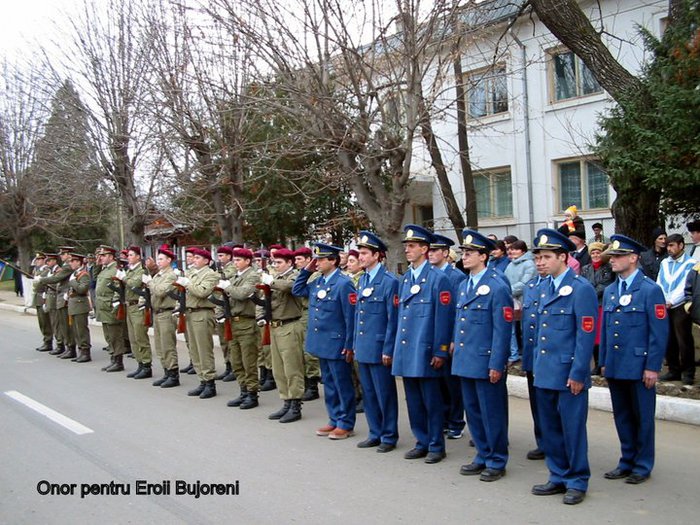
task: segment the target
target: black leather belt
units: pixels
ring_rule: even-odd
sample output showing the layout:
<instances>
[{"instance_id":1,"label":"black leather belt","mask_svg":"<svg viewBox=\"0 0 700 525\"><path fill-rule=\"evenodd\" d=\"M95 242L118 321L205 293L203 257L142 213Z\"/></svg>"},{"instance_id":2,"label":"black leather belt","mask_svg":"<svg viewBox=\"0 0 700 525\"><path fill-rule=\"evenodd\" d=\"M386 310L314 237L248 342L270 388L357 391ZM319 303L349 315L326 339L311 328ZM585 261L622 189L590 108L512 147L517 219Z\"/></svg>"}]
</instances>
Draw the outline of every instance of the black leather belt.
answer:
<instances>
[{"instance_id":1,"label":"black leather belt","mask_svg":"<svg viewBox=\"0 0 700 525\"><path fill-rule=\"evenodd\" d=\"M297 321L301 318L300 317L289 319L283 320L279 320L275 321L275 320L271 321L271 327L277 328L293 322Z\"/></svg>"},{"instance_id":2,"label":"black leather belt","mask_svg":"<svg viewBox=\"0 0 700 525\"><path fill-rule=\"evenodd\" d=\"M128 306L133 306L138 304L140 302L137 300L131 300L127 302Z\"/></svg>"},{"instance_id":3,"label":"black leather belt","mask_svg":"<svg viewBox=\"0 0 700 525\"><path fill-rule=\"evenodd\" d=\"M175 309L173 308L163 308L159 309L155 309L155 314L157 315L166 312L171 312Z\"/></svg>"},{"instance_id":4,"label":"black leather belt","mask_svg":"<svg viewBox=\"0 0 700 525\"><path fill-rule=\"evenodd\" d=\"M254 317L240 316L234 316L230 319L234 322L238 322L246 320L252 320L256 319Z\"/></svg>"},{"instance_id":5,"label":"black leather belt","mask_svg":"<svg viewBox=\"0 0 700 525\"><path fill-rule=\"evenodd\" d=\"M189 313L191 313L201 311L210 311L214 310L211 308L199 307L197 308L186 308L186 312Z\"/></svg>"}]
</instances>

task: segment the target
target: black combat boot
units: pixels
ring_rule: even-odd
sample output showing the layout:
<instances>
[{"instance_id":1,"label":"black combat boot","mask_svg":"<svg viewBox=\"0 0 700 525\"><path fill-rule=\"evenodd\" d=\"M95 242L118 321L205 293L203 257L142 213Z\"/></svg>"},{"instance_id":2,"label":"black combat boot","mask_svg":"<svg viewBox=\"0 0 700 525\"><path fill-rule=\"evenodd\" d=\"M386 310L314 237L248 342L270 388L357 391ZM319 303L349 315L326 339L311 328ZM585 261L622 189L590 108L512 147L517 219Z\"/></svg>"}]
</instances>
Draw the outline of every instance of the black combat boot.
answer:
<instances>
[{"instance_id":1,"label":"black combat boot","mask_svg":"<svg viewBox=\"0 0 700 525\"><path fill-rule=\"evenodd\" d=\"M264 367L259 367L259 386L260 388L264 384L267 377L267 369Z\"/></svg>"},{"instance_id":2,"label":"black combat boot","mask_svg":"<svg viewBox=\"0 0 700 525\"><path fill-rule=\"evenodd\" d=\"M287 423L297 421L301 419L301 407L302 403L301 399L292 399L290 408L279 420L280 423Z\"/></svg>"},{"instance_id":3,"label":"black combat boot","mask_svg":"<svg viewBox=\"0 0 700 525\"><path fill-rule=\"evenodd\" d=\"M188 391L187 395L191 397L200 396L205 389L205 382L201 381L199 386L192 390Z\"/></svg>"},{"instance_id":4,"label":"black combat boot","mask_svg":"<svg viewBox=\"0 0 700 525\"><path fill-rule=\"evenodd\" d=\"M66 352L65 352L59 356L59 358L64 359L71 359L76 358L77 354L76 353L76 346L74 345L69 345L67 348Z\"/></svg>"},{"instance_id":5,"label":"black combat boot","mask_svg":"<svg viewBox=\"0 0 700 525\"><path fill-rule=\"evenodd\" d=\"M226 367L225 371L215 377L215 380L220 381L224 379L232 370L232 366L230 362L225 362Z\"/></svg>"},{"instance_id":6,"label":"black combat boot","mask_svg":"<svg viewBox=\"0 0 700 525\"><path fill-rule=\"evenodd\" d=\"M284 403L281 409L269 415L267 419L274 420L279 420L290 410L291 406L292 400L284 400Z\"/></svg>"},{"instance_id":7,"label":"black combat boot","mask_svg":"<svg viewBox=\"0 0 700 525\"><path fill-rule=\"evenodd\" d=\"M80 349L80 353L79 355L75 360L76 363L81 363L90 362L91 360L91 352L90 348L86 349Z\"/></svg>"},{"instance_id":8,"label":"black combat boot","mask_svg":"<svg viewBox=\"0 0 700 525\"><path fill-rule=\"evenodd\" d=\"M232 367L221 381L226 382L232 382L236 380L236 376L232 369ZM230 363L227 363L228 366L230 366Z\"/></svg>"},{"instance_id":9,"label":"black combat boot","mask_svg":"<svg viewBox=\"0 0 700 525\"><path fill-rule=\"evenodd\" d=\"M164 383L160 384L161 388L169 388L173 387L180 386L179 375L178 369L176 368L166 372L167 378Z\"/></svg>"},{"instance_id":10,"label":"black combat boot","mask_svg":"<svg viewBox=\"0 0 700 525\"><path fill-rule=\"evenodd\" d=\"M266 378L264 382L261 386L259 391L271 391L276 389L276 383L274 379L273 374L271 369L266 369Z\"/></svg>"},{"instance_id":11,"label":"black combat boot","mask_svg":"<svg viewBox=\"0 0 700 525\"><path fill-rule=\"evenodd\" d=\"M318 387L319 377L311 377L307 379L305 378L306 383L306 388L303 395L301 399L304 401L309 401L319 399L319 391Z\"/></svg>"},{"instance_id":12,"label":"black combat boot","mask_svg":"<svg viewBox=\"0 0 700 525\"><path fill-rule=\"evenodd\" d=\"M63 352L64 353L66 349L64 344L62 343L58 343L60 344L57 344L55 349L51 350L48 355L60 356Z\"/></svg>"},{"instance_id":13,"label":"black combat boot","mask_svg":"<svg viewBox=\"0 0 700 525\"><path fill-rule=\"evenodd\" d=\"M127 378L134 378L141 372L143 367L142 363L138 362L138 366L137 369L131 372L126 375Z\"/></svg>"},{"instance_id":14,"label":"black combat boot","mask_svg":"<svg viewBox=\"0 0 700 525\"><path fill-rule=\"evenodd\" d=\"M114 356L110 355L110 359L109 364L108 364L101 368L101 371L106 371L114 362Z\"/></svg>"},{"instance_id":15,"label":"black combat boot","mask_svg":"<svg viewBox=\"0 0 700 525\"><path fill-rule=\"evenodd\" d=\"M114 357L114 362L104 371L109 372L120 372L124 370L123 359L123 355L117 355L115 356Z\"/></svg>"},{"instance_id":16,"label":"black combat boot","mask_svg":"<svg viewBox=\"0 0 700 525\"><path fill-rule=\"evenodd\" d=\"M215 380L206 381L204 390L199 397L201 399L206 399L214 397L217 395L216 389Z\"/></svg>"},{"instance_id":17,"label":"black combat boot","mask_svg":"<svg viewBox=\"0 0 700 525\"><path fill-rule=\"evenodd\" d=\"M143 364L142 364L140 372L137 373L134 377L134 379L140 379L151 378L152 376L152 370L151 363L145 363Z\"/></svg>"},{"instance_id":18,"label":"black combat boot","mask_svg":"<svg viewBox=\"0 0 700 525\"><path fill-rule=\"evenodd\" d=\"M248 393L244 401L240 404L239 409L251 409L259 406L258 397L258 392L248 392Z\"/></svg>"},{"instance_id":19,"label":"black combat boot","mask_svg":"<svg viewBox=\"0 0 700 525\"><path fill-rule=\"evenodd\" d=\"M236 399L230 400L227 404L228 407L238 407L244 402L246 398L248 393L247 391L247 387L241 385L240 394Z\"/></svg>"},{"instance_id":20,"label":"black combat boot","mask_svg":"<svg viewBox=\"0 0 700 525\"><path fill-rule=\"evenodd\" d=\"M152 383L152 386L160 387L168 378L169 376L169 371L165 369L164 370L164 375L160 378L156 380Z\"/></svg>"},{"instance_id":21,"label":"black combat boot","mask_svg":"<svg viewBox=\"0 0 700 525\"><path fill-rule=\"evenodd\" d=\"M180 368L180 373L184 373L185 374L189 373L190 370L194 370L194 368L192 363L190 360L189 364L181 369Z\"/></svg>"},{"instance_id":22,"label":"black combat boot","mask_svg":"<svg viewBox=\"0 0 700 525\"><path fill-rule=\"evenodd\" d=\"M44 342L42 346L36 348L36 351L41 352L49 352L53 350L52 340L47 342Z\"/></svg>"}]
</instances>

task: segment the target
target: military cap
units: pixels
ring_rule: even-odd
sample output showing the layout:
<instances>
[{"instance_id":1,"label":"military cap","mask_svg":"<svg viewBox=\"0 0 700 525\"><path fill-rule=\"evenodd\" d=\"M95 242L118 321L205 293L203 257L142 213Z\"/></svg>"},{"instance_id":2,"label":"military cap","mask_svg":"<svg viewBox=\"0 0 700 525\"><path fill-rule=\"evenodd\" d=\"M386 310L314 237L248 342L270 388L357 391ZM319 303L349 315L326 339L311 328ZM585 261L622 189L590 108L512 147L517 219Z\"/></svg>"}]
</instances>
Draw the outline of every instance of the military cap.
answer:
<instances>
[{"instance_id":1,"label":"military cap","mask_svg":"<svg viewBox=\"0 0 700 525\"><path fill-rule=\"evenodd\" d=\"M70 254L70 259L73 260L78 260L81 262L83 262L86 256L81 254L73 253Z\"/></svg>"},{"instance_id":2,"label":"military cap","mask_svg":"<svg viewBox=\"0 0 700 525\"><path fill-rule=\"evenodd\" d=\"M477 251L482 250L490 252L496 248L495 242L486 236L475 230L465 228L462 232L462 241L461 248L464 250L470 250Z\"/></svg>"},{"instance_id":3,"label":"military cap","mask_svg":"<svg viewBox=\"0 0 700 525\"><path fill-rule=\"evenodd\" d=\"M313 256L315 259L321 258L325 258L340 255L338 254L344 250L339 247L323 243L314 243Z\"/></svg>"},{"instance_id":4,"label":"military cap","mask_svg":"<svg viewBox=\"0 0 700 525\"><path fill-rule=\"evenodd\" d=\"M141 256L141 248L138 246L130 246L126 249L127 253L130 251L131 251L137 254L137 255Z\"/></svg>"},{"instance_id":5,"label":"military cap","mask_svg":"<svg viewBox=\"0 0 700 525\"><path fill-rule=\"evenodd\" d=\"M421 226L413 224L408 224L404 226L404 231L405 237L402 242L404 243L409 242L418 242L422 243L431 244L433 240L433 234L427 229Z\"/></svg>"},{"instance_id":6,"label":"military cap","mask_svg":"<svg viewBox=\"0 0 700 525\"><path fill-rule=\"evenodd\" d=\"M620 255L639 254L647 249L644 246L635 240L623 235L617 234L610 236L611 244L604 254L609 255Z\"/></svg>"},{"instance_id":7,"label":"military cap","mask_svg":"<svg viewBox=\"0 0 700 525\"><path fill-rule=\"evenodd\" d=\"M276 249L274 253L274 258L278 258L285 259L289 261L293 261L295 256L293 251L285 248L280 248L282 249Z\"/></svg>"},{"instance_id":8,"label":"military cap","mask_svg":"<svg viewBox=\"0 0 700 525\"><path fill-rule=\"evenodd\" d=\"M431 249L448 249L456 243L450 238L439 234L433 233L433 241L430 246Z\"/></svg>"},{"instance_id":9,"label":"military cap","mask_svg":"<svg viewBox=\"0 0 700 525\"><path fill-rule=\"evenodd\" d=\"M294 255L297 256L308 257L312 257L312 251L310 248L303 246L294 251Z\"/></svg>"},{"instance_id":10,"label":"military cap","mask_svg":"<svg viewBox=\"0 0 700 525\"><path fill-rule=\"evenodd\" d=\"M204 258L208 260L212 259L211 251L206 249L195 247L188 250L194 255L199 256Z\"/></svg>"},{"instance_id":11,"label":"military cap","mask_svg":"<svg viewBox=\"0 0 700 525\"><path fill-rule=\"evenodd\" d=\"M73 252L75 248L71 246L59 246L58 245L57 250L59 254L69 254Z\"/></svg>"},{"instance_id":12,"label":"military cap","mask_svg":"<svg viewBox=\"0 0 700 525\"><path fill-rule=\"evenodd\" d=\"M565 235L556 230L545 228L538 231L531 251L536 252L543 250L548 250L553 251L558 250L562 250L566 252L570 252L575 251L576 248L572 241Z\"/></svg>"},{"instance_id":13,"label":"military cap","mask_svg":"<svg viewBox=\"0 0 700 525\"><path fill-rule=\"evenodd\" d=\"M357 248L364 247L376 250L383 252L387 252L387 248L384 242L374 233L363 229L360 233L360 238L357 244Z\"/></svg>"},{"instance_id":14,"label":"military cap","mask_svg":"<svg viewBox=\"0 0 700 525\"><path fill-rule=\"evenodd\" d=\"M244 248L237 248L232 250L232 255L233 257L244 258L251 260L253 259L254 255L252 251L248 249Z\"/></svg>"},{"instance_id":15,"label":"military cap","mask_svg":"<svg viewBox=\"0 0 700 525\"><path fill-rule=\"evenodd\" d=\"M47 253L49 252L45 253L45 256L47 260L49 259L58 260L58 254L52 253Z\"/></svg>"},{"instance_id":16,"label":"military cap","mask_svg":"<svg viewBox=\"0 0 700 525\"><path fill-rule=\"evenodd\" d=\"M270 253L268 250L262 249L254 252L254 257L258 258L268 258L270 257Z\"/></svg>"},{"instance_id":17,"label":"military cap","mask_svg":"<svg viewBox=\"0 0 700 525\"><path fill-rule=\"evenodd\" d=\"M164 244L159 247L158 252L160 254L162 254L174 260L176 257L175 255L167 244Z\"/></svg>"},{"instance_id":18,"label":"military cap","mask_svg":"<svg viewBox=\"0 0 700 525\"><path fill-rule=\"evenodd\" d=\"M234 248L230 246L224 245L223 245L217 248L217 254L227 254L231 256L235 255L234 254Z\"/></svg>"},{"instance_id":19,"label":"military cap","mask_svg":"<svg viewBox=\"0 0 700 525\"><path fill-rule=\"evenodd\" d=\"M270 245L270 251L275 250L286 249L283 245L279 244L274 244Z\"/></svg>"},{"instance_id":20,"label":"military cap","mask_svg":"<svg viewBox=\"0 0 700 525\"><path fill-rule=\"evenodd\" d=\"M97 254L100 255L109 255L116 256L116 249L113 248L109 246L103 245L101 245L98 250Z\"/></svg>"},{"instance_id":21,"label":"military cap","mask_svg":"<svg viewBox=\"0 0 700 525\"><path fill-rule=\"evenodd\" d=\"M356 258L360 257L359 256L359 252L355 249L351 249L347 251L348 255L348 256L352 256Z\"/></svg>"},{"instance_id":22,"label":"military cap","mask_svg":"<svg viewBox=\"0 0 700 525\"><path fill-rule=\"evenodd\" d=\"M35 256L35 259L45 259L46 257L45 253L38 251Z\"/></svg>"}]
</instances>

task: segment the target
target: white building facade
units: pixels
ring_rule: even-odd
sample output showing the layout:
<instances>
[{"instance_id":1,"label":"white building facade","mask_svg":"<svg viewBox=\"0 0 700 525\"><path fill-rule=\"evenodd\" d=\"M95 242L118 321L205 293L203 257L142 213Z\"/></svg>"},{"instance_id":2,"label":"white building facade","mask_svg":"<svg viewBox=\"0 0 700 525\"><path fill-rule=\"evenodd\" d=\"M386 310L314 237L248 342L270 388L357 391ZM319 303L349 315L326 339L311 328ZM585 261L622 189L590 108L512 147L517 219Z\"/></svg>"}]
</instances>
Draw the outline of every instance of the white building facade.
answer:
<instances>
[{"instance_id":1,"label":"white building facade","mask_svg":"<svg viewBox=\"0 0 700 525\"><path fill-rule=\"evenodd\" d=\"M475 176L480 231L501 237L511 234L530 243L539 228L555 226L564 219L563 211L571 205L576 205L589 233L594 222L602 222L606 236L614 232L614 221L609 209L615 197L606 175L590 151L599 130L598 118L612 103L585 65L559 42L534 15L525 15L514 21L518 3L513 0L495 0L480 3L474 13L465 17L473 26L465 30L461 56L465 84L470 157ZM600 0L580 2L581 6L595 27L603 32L603 38L615 58L631 72L638 73L647 58L639 31L640 25L659 38L665 24L669 2L654 0ZM413 162L414 179L406 222L424 222L438 231L455 237L425 148L417 144ZM442 74L444 87L436 100L433 127L441 141L443 156L460 209L465 208L465 195L458 155L454 75L435 71L429 76L430 89L434 89L433 78Z\"/></svg>"}]
</instances>

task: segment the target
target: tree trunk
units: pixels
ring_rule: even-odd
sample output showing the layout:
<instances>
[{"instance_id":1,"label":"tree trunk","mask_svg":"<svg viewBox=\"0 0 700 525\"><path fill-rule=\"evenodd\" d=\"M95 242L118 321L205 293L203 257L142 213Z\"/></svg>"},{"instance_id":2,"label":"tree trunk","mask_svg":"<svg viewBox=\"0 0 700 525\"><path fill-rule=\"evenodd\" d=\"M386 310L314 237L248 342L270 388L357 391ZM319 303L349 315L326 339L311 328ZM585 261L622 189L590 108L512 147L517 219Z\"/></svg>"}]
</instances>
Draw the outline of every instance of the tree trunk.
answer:
<instances>
[{"instance_id":1,"label":"tree trunk","mask_svg":"<svg viewBox=\"0 0 700 525\"><path fill-rule=\"evenodd\" d=\"M663 225L663 221L659 211L660 194L656 191L645 189L641 180L636 180L638 184L634 185L635 179L628 179L623 186L618 187L614 181L610 181L617 192L617 197L613 203L611 209L615 222L616 233L621 233L637 240L647 246L653 246L652 229Z\"/></svg>"},{"instance_id":2,"label":"tree trunk","mask_svg":"<svg viewBox=\"0 0 700 525\"><path fill-rule=\"evenodd\" d=\"M19 265L21 269L28 272L32 258L33 253L32 250L32 244L31 239L27 232L20 229L18 229L18 233L15 240L18 252Z\"/></svg>"}]
</instances>

